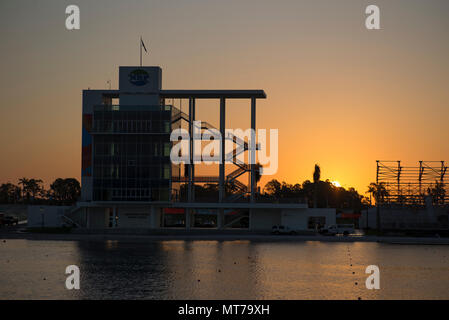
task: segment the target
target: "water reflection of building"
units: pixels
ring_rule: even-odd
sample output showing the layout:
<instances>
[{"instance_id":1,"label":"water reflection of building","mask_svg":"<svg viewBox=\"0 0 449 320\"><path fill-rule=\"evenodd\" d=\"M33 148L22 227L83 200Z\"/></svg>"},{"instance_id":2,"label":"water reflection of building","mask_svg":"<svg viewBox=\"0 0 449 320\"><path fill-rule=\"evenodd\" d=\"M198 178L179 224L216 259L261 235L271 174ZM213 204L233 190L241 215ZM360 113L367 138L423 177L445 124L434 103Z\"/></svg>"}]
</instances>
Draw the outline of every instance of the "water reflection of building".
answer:
<instances>
[{"instance_id":1,"label":"water reflection of building","mask_svg":"<svg viewBox=\"0 0 449 320\"><path fill-rule=\"evenodd\" d=\"M250 241L163 241L143 243L120 241L112 241L100 242L77 242L77 263L81 271L81 288L76 298L85 299L232 299L238 297L242 299L253 299L258 297L261 289L259 279L262 266L259 266L257 250Z\"/></svg>"}]
</instances>

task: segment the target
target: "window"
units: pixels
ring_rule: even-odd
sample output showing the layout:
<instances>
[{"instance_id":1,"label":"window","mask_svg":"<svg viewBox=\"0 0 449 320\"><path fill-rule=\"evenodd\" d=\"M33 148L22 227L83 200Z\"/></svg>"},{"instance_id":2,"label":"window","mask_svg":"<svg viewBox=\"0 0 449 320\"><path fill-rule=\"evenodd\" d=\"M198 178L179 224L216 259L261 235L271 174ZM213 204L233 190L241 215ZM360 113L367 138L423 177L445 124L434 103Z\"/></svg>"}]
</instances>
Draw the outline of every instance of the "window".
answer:
<instances>
[{"instance_id":1,"label":"window","mask_svg":"<svg viewBox=\"0 0 449 320\"><path fill-rule=\"evenodd\" d=\"M165 143L164 146L164 156L170 156L170 143Z\"/></svg>"},{"instance_id":2,"label":"window","mask_svg":"<svg viewBox=\"0 0 449 320\"><path fill-rule=\"evenodd\" d=\"M165 165L164 170L164 174L163 178L165 179L169 179L170 177L170 167L167 165Z\"/></svg>"}]
</instances>

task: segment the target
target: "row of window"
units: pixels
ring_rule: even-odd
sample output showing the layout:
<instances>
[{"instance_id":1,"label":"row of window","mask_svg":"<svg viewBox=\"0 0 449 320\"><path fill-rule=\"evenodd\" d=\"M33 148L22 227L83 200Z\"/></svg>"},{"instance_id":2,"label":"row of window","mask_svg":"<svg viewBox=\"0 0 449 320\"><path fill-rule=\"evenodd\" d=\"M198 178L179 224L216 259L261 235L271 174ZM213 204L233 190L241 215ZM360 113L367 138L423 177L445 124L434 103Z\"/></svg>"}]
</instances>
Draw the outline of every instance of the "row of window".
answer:
<instances>
[{"instance_id":1,"label":"row of window","mask_svg":"<svg viewBox=\"0 0 449 320\"><path fill-rule=\"evenodd\" d=\"M98 178L94 177L93 184L95 188L103 188L101 187L110 188L145 188L150 186L153 187L165 187L169 185L170 181L169 179L147 179L138 177L136 178L118 178L120 179L112 178Z\"/></svg>"},{"instance_id":2,"label":"row of window","mask_svg":"<svg viewBox=\"0 0 449 320\"><path fill-rule=\"evenodd\" d=\"M136 134L134 135L119 134L115 135L94 135L94 143L114 143L131 144L136 143L140 144L145 143L150 144L170 142L170 138L168 134L154 135Z\"/></svg>"},{"instance_id":3,"label":"row of window","mask_svg":"<svg viewBox=\"0 0 449 320\"><path fill-rule=\"evenodd\" d=\"M171 148L171 142L138 143L124 143L120 142L104 143L95 141L94 146L94 154L97 156L109 156L132 155L152 156L155 157L163 156L167 157L170 156Z\"/></svg>"},{"instance_id":4,"label":"row of window","mask_svg":"<svg viewBox=\"0 0 449 320\"><path fill-rule=\"evenodd\" d=\"M153 188L149 189L147 188L143 189L139 188L129 188L125 189L121 188L117 188L113 189L94 189L93 195L94 197L94 201L169 201L169 188Z\"/></svg>"},{"instance_id":5,"label":"row of window","mask_svg":"<svg viewBox=\"0 0 449 320\"><path fill-rule=\"evenodd\" d=\"M123 110L124 106L121 106L122 110L107 110L100 108L94 107L94 119L99 120L140 120L138 119L155 121L162 120L169 120L172 118L172 114L170 110L137 110Z\"/></svg>"},{"instance_id":6,"label":"row of window","mask_svg":"<svg viewBox=\"0 0 449 320\"><path fill-rule=\"evenodd\" d=\"M170 133L171 125L170 121L138 120L94 120L94 124L93 129L94 132L104 132L127 133Z\"/></svg>"},{"instance_id":7,"label":"row of window","mask_svg":"<svg viewBox=\"0 0 449 320\"><path fill-rule=\"evenodd\" d=\"M100 168L120 167L122 172L130 171L135 172L140 172L141 168L158 168L162 168L170 166L170 160L168 157L162 158L153 158L139 157L135 158L113 157L107 157L103 156L94 159L94 168Z\"/></svg>"},{"instance_id":8,"label":"row of window","mask_svg":"<svg viewBox=\"0 0 449 320\"><path fill-rule=\"evenodd\" d=\"M151 193L150 194L150 189L112 189L112 197L125 197L140 198L144 197L146 198L150 197Z\"/></svg>"},{"instance_id":9,"label":"row of window","mask_svg":"<svg viewBox=\"0 0 449 320\"><path fill-rule=\"evenodd\" d=\"M114 165L94 166L94 178L111 178L122 179L126 178L155 179L170 179L170 165L166 164L162 166L143 166L137 167Z\"/></svg>"}]
</instances>

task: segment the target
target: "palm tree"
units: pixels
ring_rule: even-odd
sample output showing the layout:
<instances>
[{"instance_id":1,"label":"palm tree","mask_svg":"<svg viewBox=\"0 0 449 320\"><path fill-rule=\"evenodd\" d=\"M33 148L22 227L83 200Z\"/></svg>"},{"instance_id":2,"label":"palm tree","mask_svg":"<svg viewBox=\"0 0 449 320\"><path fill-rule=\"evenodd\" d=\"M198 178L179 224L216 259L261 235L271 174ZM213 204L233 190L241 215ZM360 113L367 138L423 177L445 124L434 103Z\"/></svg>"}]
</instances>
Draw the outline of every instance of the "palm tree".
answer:
<instances>
[{"instance_id":1,"label":"palm tree","mask_svg":"<svg viewBox=\"0 0 449 320\"><path fill-rule=\"evenodd\" d=\"M376 221L378 232L382 231L381 230L380 206L383 202L384 204L385 197L387 197L389 193L385 186L385 182L376 183L372 182L368 187L368 192L372 194L373 195L376 202Z\"/></svg>"},{"instance_id":2,"label":"palm tree","mask_svg":"<svg viewBox=\"0 0 449 320\"><path fill-rule=\"evenodd\" d=\"M368 188L367 192L371 194L375 200L376 201L376 205L378 204L382 204L385 200L385 199L389 194L388 190L386 189L384 181L377 184L373 182L368 186Z\"/></svg>"},{"instance_id":3,"label":"palm tree","mask_svg":"<svg viewBox=\"0 0 449 320\"><path fill-rule=\"evenodd\" d=\"M19 180L18 184L21 185L22 185L21 191L22 193L22 199L30 200L29 199L30 195L29 190L29 179L28 179L24 177L20 179Z\"/></svg>"},{"instance_id":4,"label":"palm tree","mask_svg":"<svg viewBox=\"0 0 449 320\"><path fill-rule=\"evenodd\" d=\"M30 201L31 196L33 200L33 202L37 195L40 195L43 189L41 185L43 181L40 179L28 179L24 177L24 178L19 179L19 185L22 185L22 198L25 199L28 204Z\"/></svg>"},{"instance_id":5,"label":"palm tree","mask_svg":"<svg viewBox=\"0 0 449 320\"><path fill-rule=\"evenodd\" d=\"M429 194L431 195L433 203L438 204L441 202L441 204L444 204L444 200L446 192L444 183L437 181L435 181L435 187L431 188Z\"/></svg>"},{"instance_id":6,"label":"palm tree","mask_svg":"<svg viewBox=\"0 0 449 320\"><path fill-rule=\"evenodd\" d=\"M314 187L314 208L317 208L318 187L321 175L321 170L319 165L315 163L315 167L313 175Z\"/></svg>"},{"instance_id":7,"label":"palm tree","mask_svg":"<svg viewBox=\"0 0 449 320\"><path fill-rule=\"evenodd\" d=\"M30 179L29 182L29 190L32 195L33 201L35 201L37 195L41 194L42 190L43 192L43 187L40 185L44 182L40 179Z\"/></svg>"}]
</instances>

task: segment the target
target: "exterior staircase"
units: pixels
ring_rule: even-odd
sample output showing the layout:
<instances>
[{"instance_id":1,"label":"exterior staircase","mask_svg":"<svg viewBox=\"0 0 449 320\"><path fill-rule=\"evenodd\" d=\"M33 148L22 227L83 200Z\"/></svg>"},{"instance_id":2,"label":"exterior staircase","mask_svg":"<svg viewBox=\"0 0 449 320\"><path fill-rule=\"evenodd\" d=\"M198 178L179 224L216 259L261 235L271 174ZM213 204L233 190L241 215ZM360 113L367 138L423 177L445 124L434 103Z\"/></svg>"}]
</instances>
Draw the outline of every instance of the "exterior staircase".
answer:
<instances>
[{"instance_id":1,"label":"exterior staircase","mask_svg":"<svg viewBox=\"0 0 449 320\"><path fill-rule=\"evenodd\" d=\"M249 149L249 144L245 140L230 134L226 134L224 139L233 141L238 146L232 150L232 151L225 155L225 161L230 161L238 167L236 169L226 176L226 182L230 184L231 188L238 192L226 198L227 203L236 201L244 196L248 193L248 186L240 182L237 178L251 170L250 165L243 162L236 157ZM219 179L218 177L206 176L194 176L194 182L205 183L213 182L218 183ZM189 123L189 115L181 111L179 111L173 116L172 123L183 120ZM201 122L201 130L214 129L219 130L208 122ZM188 177L174 177L174 182L188 182ZM256 150L260 150L260 144L256 144Z\"/></svg>"},{"instance_id":2,"label":"exterior staircase","mask_svg":"<svg viewBox=\"0 0 449 320\"><path fill-rule=\"evenodd\" d=\"M82 213L81 211L82 207L74 206L72 206L72 207L66 210L66 211L62 217L63 222L71 226L75 226L79 228L83 228L87 227L87 223L86 218Z\"/></svg>"}]
</instances>

